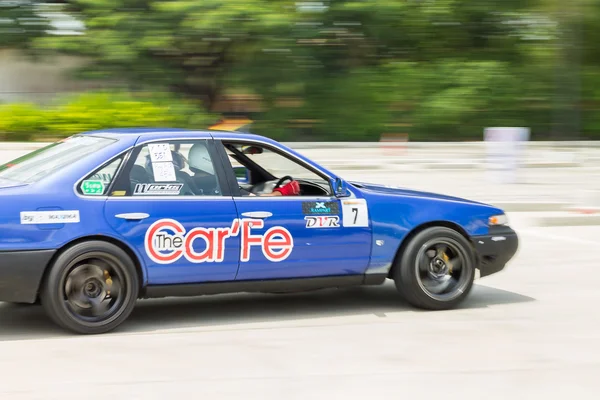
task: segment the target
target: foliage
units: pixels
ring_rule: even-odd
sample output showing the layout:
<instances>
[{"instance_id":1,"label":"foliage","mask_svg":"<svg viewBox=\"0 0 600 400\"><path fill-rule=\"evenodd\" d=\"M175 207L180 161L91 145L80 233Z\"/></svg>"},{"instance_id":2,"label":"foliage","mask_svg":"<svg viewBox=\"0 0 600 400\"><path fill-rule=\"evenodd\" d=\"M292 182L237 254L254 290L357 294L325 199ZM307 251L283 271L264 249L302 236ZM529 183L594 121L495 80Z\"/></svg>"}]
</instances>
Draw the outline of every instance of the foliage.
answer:
<instances>
[{"instance_id":1,"label":"foliage","mask_svg":"<svg viewBox=\"0 0 600 400\"><path fill-rule=\"evenodd\" d=\"M215 117L198 111L198 105L188 101L179 100L159 94L133 94L100 92L80 95L66 98L48 107L43 107L30 104L9 104L0 106L0 133L4 140L26 141L32 138L48 138L64 137L83 131L112 128L129 127L162 127L205 128L207 124L214 122Z\"/></svg>"},{"instance_id":2,"label":"foliage","mask_svg":"<svg viewBox=\"0 0 600 400\"><path fill-rule=\"evenodd\" d=\"M0 2L0 49L5 48L20 48L25 49L29 47L32 39L44 35L49 26L48 19L36 14L34 4L31 0L6 0Z\"/></svg>"},{"instance_id":3,"label":"foliage","mask_svg":"<svg viewBox=\"0 0 600 400\"><path fill-rule=\"evenodd\" d=\"M86 35L63 37L48 37L38 42L40 50L56 50L88 57L92 60L81 72L84 77L124 80L138 87L164 88L202 98L209 104L214 101L222 87L221 81L227 76L229 67L249 57L253 57L268 43L274 41L292 25L287 17L286 6L293 5L293 1L233 0L224 1L210 0L197 1L113 0L74 0L68 2L76 16L84 20L86 25Z\"/></svg>"},{"instance_id":4,"label":"foliage","mask_svg":"<svg viewBox=\"0 0 600 400\"><path fill-rule=\"evenodd\" d=\"M45 134L47 131L46 126L47 116L47 111L38 108L33 104L10 104L8 105L0 105L0 135L3 140L28 141L34 135Z\"/></svg>"},{"instance_id":5,"label":"foliage","mask_svg":"<svg viewBox=\"0 0 600 400\"><path fill-rule=\"evenodd\" d=\"M138 91L170 92L203 102L196 109L212 109L224 93L254 93L262 98L265 112L253 115L256 133L287 140L378 140L384 133L407 133L412 140L449 140L480 139L486 126L531 126L534 138L578 138L579 133L593 138L600 126L595 108L600 95L597 89L600 78L597 25L600 21L600 3L596 0L557 1L553 0L476 0L397 1L327 0L320 2L249 0L64 0L70 12L85 22L85 35L72 36L47 36L33 42L39 53L59 51L87 57L90 61L79 73L82 77L121 82ZM151 112L137 120L127 116L128 111L120 110L135 123L154 123ZM82 118L82 125L96 126L100 123L91 117ZM75 123L68 120L43 129L52 130ZM24 124L37 122L36 112ZM113 122L123 117L114 110Z\"/></svg>"}]
</instances>

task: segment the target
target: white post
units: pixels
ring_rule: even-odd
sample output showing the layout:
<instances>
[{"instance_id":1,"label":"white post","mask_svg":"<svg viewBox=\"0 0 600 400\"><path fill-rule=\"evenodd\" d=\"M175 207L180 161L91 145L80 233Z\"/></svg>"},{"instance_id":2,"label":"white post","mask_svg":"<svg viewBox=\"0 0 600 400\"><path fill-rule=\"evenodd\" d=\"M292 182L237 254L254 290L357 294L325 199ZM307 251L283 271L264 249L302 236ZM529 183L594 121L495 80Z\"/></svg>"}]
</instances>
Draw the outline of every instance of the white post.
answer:
<instances>
[{"instance_id":1,"label":"white post","mask_svg":"<svg viewBox=\"0 0 600 400\"><path fill-rule=\"evenodd\" d=\"M516 183L519 166L523 152L524 142L528 141L530 133L529 128L517 127L489 127L484 130L484 141L486 142L487 164L487 171L492 181L500 183Z\"/></svg>"}]
</instances>

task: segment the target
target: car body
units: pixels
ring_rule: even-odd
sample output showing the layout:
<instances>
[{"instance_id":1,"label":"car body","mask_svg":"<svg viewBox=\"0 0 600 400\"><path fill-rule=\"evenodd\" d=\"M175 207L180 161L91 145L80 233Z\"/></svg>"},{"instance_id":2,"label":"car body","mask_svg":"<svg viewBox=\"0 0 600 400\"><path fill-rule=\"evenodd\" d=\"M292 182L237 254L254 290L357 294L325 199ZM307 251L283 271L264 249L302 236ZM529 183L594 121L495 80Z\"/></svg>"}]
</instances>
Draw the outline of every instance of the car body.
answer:
<instances>
[{"instance_id":1,"label":"car body","mask_svg":"<svg viewBox=\"0 0 600 400\"><path fill-rule=\"evenodd\" d=\"M518 236L510 227L502 210L491 205L445 195L367 183L349 182L283 144L259 135L224 131L169 129L114 129L81 133L26 155L0 167L0 301L26 303L41 301L54 321L73 332L102 333L114 329L126 319L136 299L241 292L277 293L362 285L379 285L392 278L402 294L415 306L432 309L449 309L464 299L477 275L482 277L501 271L518 250ZM208 149L213 175L191 168L189 156L197 143ZM268 196L274 187L292 179L299 181L303 192L297 196ZM448 286L457 285L453 293L449 289L430 291L431 283L440 284L442 277ZM456 270L465 277L451 275ZM422 246L435 246L435 252Z\"/></svg>"}]
</instances>

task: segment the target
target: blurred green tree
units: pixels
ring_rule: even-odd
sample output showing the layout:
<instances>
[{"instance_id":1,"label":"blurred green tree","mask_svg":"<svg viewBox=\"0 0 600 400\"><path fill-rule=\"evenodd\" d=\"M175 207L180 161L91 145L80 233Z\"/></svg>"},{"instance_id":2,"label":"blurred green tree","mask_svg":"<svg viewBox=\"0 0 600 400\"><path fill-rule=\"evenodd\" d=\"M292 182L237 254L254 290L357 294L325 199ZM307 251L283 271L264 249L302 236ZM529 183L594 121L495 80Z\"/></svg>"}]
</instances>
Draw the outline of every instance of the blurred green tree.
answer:
<instances>
[{"instance_id":1,"label":"blurred green tree","mask_svg":"<svg viewBox=\"0 0 600 400\"><path fill-rule=\"evenodd\" d=\"M290 50L298 61L295 69L281 69L277 75L262 67L262 78L253 80L270 92L280 89L283 94L295 88L297 94L304 98L303 106L294 110L271 108L267 118L270 122L280 116L278 126L294 116L305 120L318 118L311 129L314 137L377 140L382 133L404 133L415 139L452 139L480 138L486 125L526 125L547 131L550 119L548 106L554 93L554 62L556 31L554 22L538 7L540 3L517 0L495 1L440 0L435 2L413 1L340 1L325 2L327 8L296 15L295 44ZM260 69L260 64L246 70L251 73ZM278 79L280 85L273 85L275 75Z\"/></svg>"},{"instance_id":2,"label":"blurred green tree","mask_svg":"<svg viewBox=\"0 0 600 400\"><path fill-rule=\"evenodd\" d=\"M33 39L45 35L50 26L50 21L45 17L36 12L36 6L34 2L29 0L2 0L0 3L0 49L13 48L18 48L24 50L29 50Z\"/></svg>"},{"instance_id":3,"label":"blurred green tree","mask_svg":"<svg viewBox=\"0 0 600 400\"><path fill-rule=\"evenodd\" d=\"M575 27L582 16L584 35L598 37L595 27L600 20L600 9L594 0L577 0L574 8L556 0L473 0L399 1L324 0L311 2L252 0L64 0L69 11L86 23L83 36L48 36L36 41L38 50L59 51L85 56L91 61L80 72L83 77L123 83L129 90L168 90L202 100L210 110L224 93L255 93L261 96L265 112L255 115L261 133L289 139L301 135L315 139L377 140L382 133L406 132L414 139L451 139L480 138L486 125L524 125L543 136L557 126L556 119L571 120L578 114L557 115L566 103L578 110L580 95L574 88L580 78L594 87L583 84L582 97L589 108L598 95L594 88L600 73L597 45L588 41L581 54L569 47L580 42ZM599 124L591 112L584 112L587 133ZM581 75L573 70L580 60L585 63ZM577 10L575 14L564 14L566 8ZM568 63L561 60L580 54ZM567 72L570 79L561 79Z\"/></svg>"},{"instance_id":4,"label":"blurred green tree","mask_svg":"<svg viewBox=\"0 0 600 400\"><path fill-rule=\"evenodd\" d=\"M89 57L90 62L81 71L80 76L124 82L132 89L147 88L164 88L195 97L201 97L210 107L224 88L232 66L241 63L259 53L271 43L286 35L292 25L286 7L294 2L270 2L257 0L199 1L111 0L69 0L67 9L85 22L85 34L78 36L46 37L38 42L38 49L53 50Z\"/></svg>"},{"instance_id":5,"label":"blurred green tree","mask_svg":"<svg viewBox=\"0 0 600 400\"><path fill-rule=\"evenodd\" d=\"M580 61L580 68L576 71L581 73L575 77L579 79L581 90L581 99L577 105L581 110L581 117L584 125L581 128L583 136L589 138L600 139L600 45L600 31L597 26L600 26L600 2L593 0L587 0L578 10L579 16L574 18L573 25L578 28L581 50L579 61Z\"/></svg>"}]
</instances>

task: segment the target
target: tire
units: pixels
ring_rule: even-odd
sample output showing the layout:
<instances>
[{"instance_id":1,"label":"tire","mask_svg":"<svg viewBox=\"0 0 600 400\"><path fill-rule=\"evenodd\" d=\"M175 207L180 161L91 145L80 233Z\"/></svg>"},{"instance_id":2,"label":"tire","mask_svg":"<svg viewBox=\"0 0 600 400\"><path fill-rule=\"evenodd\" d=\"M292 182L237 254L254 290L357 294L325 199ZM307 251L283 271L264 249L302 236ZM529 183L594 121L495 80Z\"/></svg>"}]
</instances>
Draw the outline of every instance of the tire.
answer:
<instances>
[{"instance_id":1,"label":"tire","mask_svg":"<svg viewBox=\"0 0 600 400\"><path fill-rule=\"evenodd\" d=\"M124 322L133 311L139 292L139 277L133 261L126 252L117 246L101 241L87 241L72 246L59 255L49 270L41 288L40 298L45 311L52 321L64 329L80 334L98 334L112 331ZM98 305L108 305L106 312L100 313L104 308L97 307L98 312L93 311L91 298ZM99 300L105 298L104 303Z\"/></svg>"},{"instance_id":2,"label":"tire","mask_svg":"<svg viewBox=\"0 0 600 400\"><path fill-rule=\"evenodd\" d=\"M445 310L454 308L464 300L471 291L474 279L476 262L474 252L470 243L463 235L452 229L444 227L430 227L420 232L412 238L405 248L394 268L393 278L396 286L409 304L422 309L433 310ZM439 288L443 288L442 282L450 275L453 279L445 282L456 282L456 286L447 291L437 292L427 289L426 284L439 284ZM442 254L438 247L436 257L431 258L431 250L429 256L427 249L435 249L429 246L434 244L445 245L448 249ZM449 267L458 255L462 257L460 265L455 261L456 266ZM442 278L439 277L445 270L451 272ZM451 259L443 258L444 253ZM439 264L440 258L445 267ZM421 262L422 268L418 269ZM424 266L428 267L423 271Z\"/></svg>"}]
</instances>

